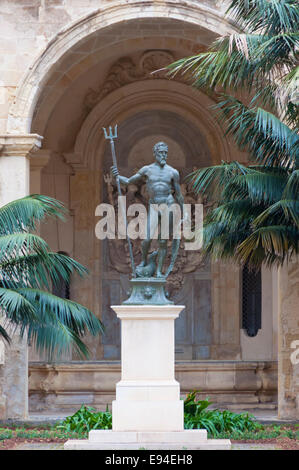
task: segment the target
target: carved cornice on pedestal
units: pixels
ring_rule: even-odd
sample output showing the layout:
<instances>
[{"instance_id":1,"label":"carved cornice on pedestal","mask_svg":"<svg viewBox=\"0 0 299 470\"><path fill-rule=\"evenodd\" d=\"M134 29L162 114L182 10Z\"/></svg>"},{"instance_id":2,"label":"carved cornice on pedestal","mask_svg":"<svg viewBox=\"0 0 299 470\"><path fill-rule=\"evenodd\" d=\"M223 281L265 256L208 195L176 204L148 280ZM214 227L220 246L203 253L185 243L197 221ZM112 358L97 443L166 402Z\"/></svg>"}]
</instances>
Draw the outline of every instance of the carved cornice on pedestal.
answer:
<instances>
[{"instance_id":1,"label":"carved cornice on pedestal","mask_svg":"<svg viewBox=\"0 0 299 470\"><path fill-rule=\"evenodd\" d=\"M0 157L4 156L6 157L15 156L31 157L32 154L41 148L43 137L37 134L5 134L0 136Z\"/></svg>"}]
</instances>

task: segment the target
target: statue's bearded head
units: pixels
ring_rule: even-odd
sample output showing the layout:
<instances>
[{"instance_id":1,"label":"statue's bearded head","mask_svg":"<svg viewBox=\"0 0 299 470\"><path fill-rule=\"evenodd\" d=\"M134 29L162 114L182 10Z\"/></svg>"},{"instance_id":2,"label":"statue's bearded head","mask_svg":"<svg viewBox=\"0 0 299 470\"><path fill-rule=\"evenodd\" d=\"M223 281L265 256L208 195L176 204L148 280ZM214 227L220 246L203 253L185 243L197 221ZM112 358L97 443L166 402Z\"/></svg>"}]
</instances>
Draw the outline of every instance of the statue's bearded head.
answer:
<instances>
[{"instance_id":1,"label":"statue's bearded head","mask_svg":"<svg viewBox=\"0 0 299 470\"><path fill-rule=\"evenodd\" d=\"M166 143L162 142L159 142L155 144L153 148L153 152L157 162L162 166L163 166L166 164L168 153L168 147Z\"/></svg>"}]
</instances>

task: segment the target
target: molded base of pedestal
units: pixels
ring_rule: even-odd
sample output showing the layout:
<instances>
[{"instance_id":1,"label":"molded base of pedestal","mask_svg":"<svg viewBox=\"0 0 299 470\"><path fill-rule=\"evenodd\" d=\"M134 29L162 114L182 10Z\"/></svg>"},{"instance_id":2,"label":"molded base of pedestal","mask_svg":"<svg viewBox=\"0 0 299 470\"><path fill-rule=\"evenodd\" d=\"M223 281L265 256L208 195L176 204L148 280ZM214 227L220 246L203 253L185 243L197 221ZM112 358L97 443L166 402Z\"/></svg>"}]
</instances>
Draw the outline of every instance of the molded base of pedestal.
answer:
<instances>
[{"instance_id":1,"label":"molded base of pedestal","mask_svg":"<svg viewBox=\"0 0 299 470\"><path fill-rule=\"evenodd\" d=\"M231 440L221 439L207 439L207 434L206 430L187 430L172 432L123 432L107 430L96 430L89 432L89 440L70 440L65 443L64 448L66 450L145 450L231 450Z\"/></svg>"},{"instance_id":2,"label":"molded base of pedestal","mask_svg":"<svg viewBox=\"0 0 299 470\"><path fill-rule=\"evenodd\" d=\"M162 432L169 431L178 432L183 431L184 412L183 407L184 404L182 400L170 401L116 401L118 400L112 402L112 415L113 431L137 431L155 431L158 429Z\"/></svg>"}]
</instances>

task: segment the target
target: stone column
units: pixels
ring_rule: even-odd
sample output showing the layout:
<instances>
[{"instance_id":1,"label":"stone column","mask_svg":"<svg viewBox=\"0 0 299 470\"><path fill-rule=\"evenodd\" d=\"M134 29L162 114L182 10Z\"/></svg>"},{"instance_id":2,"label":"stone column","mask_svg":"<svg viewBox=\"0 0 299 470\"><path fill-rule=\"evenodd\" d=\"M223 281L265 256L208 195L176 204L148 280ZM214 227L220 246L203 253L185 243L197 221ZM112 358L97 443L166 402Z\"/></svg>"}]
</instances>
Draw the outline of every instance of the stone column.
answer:
<instances>
[{"instance_id":1,"label":"stone column","mask_svg":"<svg viewBox=\"0 0 299 470\"><path fill-rule=\"evenodd\" d=\"M0 135L0 205L2 206L14 200L29 195L30 173L30 158L35 151L41 147L41 143L42 137L36 134L20 135L9 134L5 135ZM0 402L2 402L0 419L25 419L28 415L28 350L25 338L21 341L16 333L10 346L5 344L3 355L2 366L0 363ZM2 390L2 401L1 398L1 388Z\"/></svg>"},{"instance_id":2,"label":"stone column","mask_svg":"<svg viewBox=\"0 0 299 470\"><path fill-rule=\"evenodd\" d=\"M289 419L298 420L299 416L299 264L298 259L293 259L289 264L280 269L278 278L279 300L278 339L278 417L282 419Z\"/></svg>"}]
</instances>

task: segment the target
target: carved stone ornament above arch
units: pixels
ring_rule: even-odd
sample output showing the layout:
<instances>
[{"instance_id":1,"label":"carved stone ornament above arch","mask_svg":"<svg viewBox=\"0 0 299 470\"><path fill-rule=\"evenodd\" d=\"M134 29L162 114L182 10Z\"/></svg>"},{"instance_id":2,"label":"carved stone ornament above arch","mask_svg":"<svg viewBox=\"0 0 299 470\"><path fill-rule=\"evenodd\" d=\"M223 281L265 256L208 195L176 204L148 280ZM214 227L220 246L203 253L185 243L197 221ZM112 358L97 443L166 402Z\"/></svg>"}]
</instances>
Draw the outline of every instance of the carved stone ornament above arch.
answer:
<instances>
[{"instance_id":1,"label":"carved stone ornament above arch","mask_svg":"<svg viewBox=\"0 0 299 470\"><path fill-rule=\"evenodd\" d=\"M233 22L224 16L226 8L225 2L218 4L213 1L203 2L192 0L184 0L184 2L177 2L177 0L145 0L141 4L140 0L129 0L125 2L118 0L103 0L99 9L68 25L57 33L57 35L50 40L45 49L33 62L17 88L16 97L10 108L7 124L7 133L27 134L31 132L32 122L37 104L45 89L54 79L60 69L61 73L60 87L63 93L63 80L65 76L64 63L69 61L69 55L71 51L82 46L96 34L112 28L116 25L132 28L134 21L144 20L150 22L154 22L160 19L179 22L183 25L187 25L198 28L198 33L202 32L203 36L209 36L208 42L221 34L228 34L236 30Z\"/></svg>"},{"instance_id":2,"label":"carved stone ornament above arch","mask_svg":"<svg viewBox=\"0 0 299 470\"><path fill-rule=\"evenodd\" d=\"M103 83L99 85L98 90L89 89L85 97L84 104L84 111L88 114L102 99L113 91L126 85L137 81L157 79L167 79L167 75L166 66L175 61L173 54L169 51L163 50L150 50L143 53L136 63L131 57L122 57L112 65ZM186 81L182 75L177 75L172 79L185 83Z\"/></svg>"},{"instance_id":3,"label":"carved stone ornament above arch","mask_svg":"<svg viewBox=\"0 0 299 470\"><path fill-rule=\"evenodd\" d=\"M99 155L103 155L106 142L101 128L121 123L139 113L146 111L168 111L177 115L196 128L206 141L211 157L211 163L215 164L222 160L230 161L229 144L223 136L223 132L211 113L210 107L214 103L209 97L185 84L171 80L157 79L153 80L142 80L127 84L114 90L97 103L85 120L78 134L73 152L64 154L66 161L74 168L100 168L102 163L97 161Z\"/></svg>"}]
</instances>

